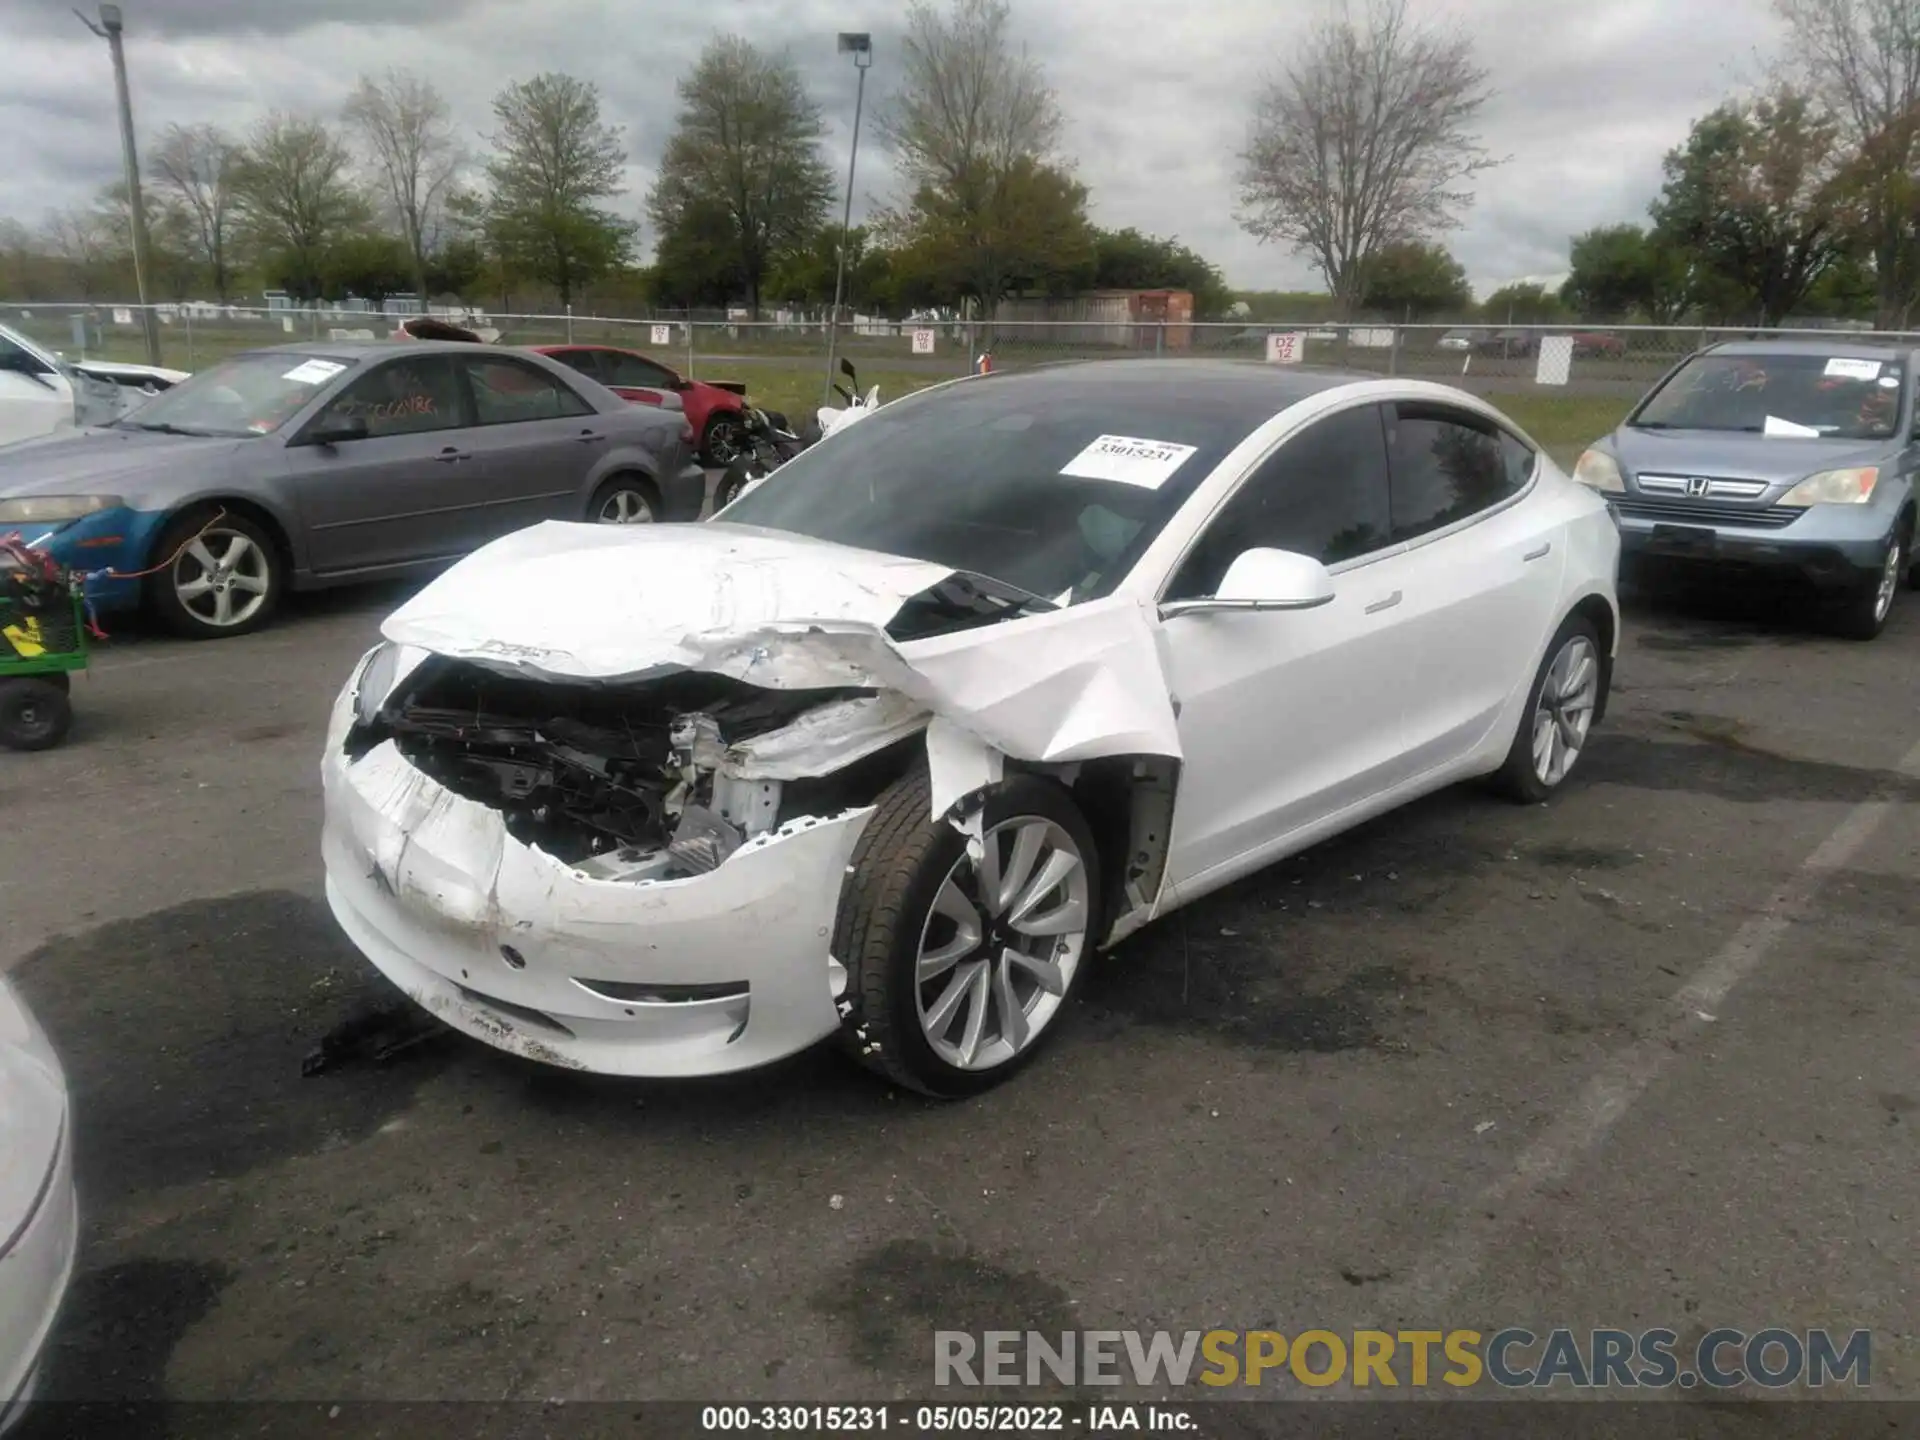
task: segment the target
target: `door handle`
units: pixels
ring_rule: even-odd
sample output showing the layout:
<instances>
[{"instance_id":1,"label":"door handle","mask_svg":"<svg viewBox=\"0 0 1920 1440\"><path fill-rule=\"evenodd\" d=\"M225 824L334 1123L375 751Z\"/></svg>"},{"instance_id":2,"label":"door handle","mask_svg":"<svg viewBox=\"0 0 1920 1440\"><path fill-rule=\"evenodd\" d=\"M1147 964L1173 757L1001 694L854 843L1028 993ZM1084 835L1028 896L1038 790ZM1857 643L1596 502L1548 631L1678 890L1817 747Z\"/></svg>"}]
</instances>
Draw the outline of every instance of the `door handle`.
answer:
<instances>
[{"instance_id":1,"label":"door handle","mask_svg":"<svg viewBox=\"0 0 1920 1440\"><path fill-rule=\"evenodd\" d=\"M446 447L434 457L438 463L456 463L472 458L472 452L463 451L453 447Z\"/></svg>"},{"instance_id":2,"label":"door handle","mask_svg":"<svg viewBox=\"0 0 1920 1440\"><path fill-rule=\"evenodd\" d=\"M1403 598L1403 592L1395 591L1390 595L1365 607L1365 613L1369 615L1386 611L1400 604Z\"/></svg>"},{"instance_id":3,"label":"door handle","mask_svg":"<svg viewBox=\"0 0 1920 1440\"><path fill-rule=\"evenodd\" d=\"M590 431L584 431L575 437L578 443L589 444L601 442L607 438L604 434Z\"/></svg>"},{"instance_id":4,"label":"door handle","mask_svg":"<svg viewBox=\"0 0 1920 1440\"><path fill-rule=\"evenodd\" d=\"M1550 552L1552 548L1551 542L1547 542L1523 556L1523 563L1531 562L1546 557Z\"/></svg>"}]
</instances>

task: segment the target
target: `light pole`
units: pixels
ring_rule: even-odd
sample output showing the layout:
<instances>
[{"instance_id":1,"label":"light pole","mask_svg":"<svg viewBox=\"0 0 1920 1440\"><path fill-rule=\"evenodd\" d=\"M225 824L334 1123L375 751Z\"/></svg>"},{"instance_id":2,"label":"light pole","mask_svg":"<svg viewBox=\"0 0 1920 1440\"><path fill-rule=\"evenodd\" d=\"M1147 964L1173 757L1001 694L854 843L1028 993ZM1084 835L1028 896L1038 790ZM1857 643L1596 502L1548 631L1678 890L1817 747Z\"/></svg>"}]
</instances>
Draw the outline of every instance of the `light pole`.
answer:
<instances>
[{"instance_id":1,"label":"light pole","mask_svg":"<svg viewBox=\"0 0 1920 1440\"><path fill-rule=\"evenodd\" d=\"M162 361L157 318L149 305L148 278L149 239L140 178L134 127L122 38L123 24L122 13L118 4L100 4L98 24L77 9L73 11L92 32L108 41L114 66L127 187L136 282L148 364L159 366Z\"/></svg>"},{"instance_id":2,"label":"light pole","mask_svg":"<svg viewBox=\"0 0 1920 1440\"><path fill-rule=\"evenodd\" d=\"M843 215L842 233L839 251L833 307L830 317L826 380L823 389L823 404L831 398L837 355L837 330L844 289L850 231L850 218L860 125L863 106L865 75L872 62L871 35L843 32L838 35L838 52L852 54L858 75L855 113Z\"/></svg>"}]
</instances>

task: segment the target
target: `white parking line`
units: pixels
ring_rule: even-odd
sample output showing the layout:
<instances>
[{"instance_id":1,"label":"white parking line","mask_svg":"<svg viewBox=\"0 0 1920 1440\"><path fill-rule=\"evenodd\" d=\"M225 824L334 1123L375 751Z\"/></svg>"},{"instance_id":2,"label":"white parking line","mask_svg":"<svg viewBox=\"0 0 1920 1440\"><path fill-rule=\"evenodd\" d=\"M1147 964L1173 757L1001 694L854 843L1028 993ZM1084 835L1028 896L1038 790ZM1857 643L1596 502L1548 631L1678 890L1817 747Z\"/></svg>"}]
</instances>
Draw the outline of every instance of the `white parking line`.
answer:
<instances>
[{"instance_id":1,"label":"white parking line","mask_svg":"<svg viewBox=\"0 0 1920 1440\"><path fill-rule=\"evenodd\" d=\"M1896 804L1892 798L1875 798L1857 804L1795 870L1790 880L1755 913L1718 953L1697 970L1667 1000L1667 1020L1652 1033L1608 1059L1569 1106L1539 1138L1525 1148L1505 1175L1481 1192L1457 1226L1402 1280L1383 1285L1376 1295L1381 1312L1411 1320L1430 1321L1481 1269L1489 1250L1515 1225L1541 1190L1565 1177L1576 1163L1600 1146L1620 1119L1674 1061L1688 1038L1716 1018L1716 1011L1737 986L1757 969L1792 926L1803 920L1830 876L1846 867L1878 831ZM1920 746L1917 742L1896 767L1901 776L1920 777Z\"/></svg>"}]
</instances>

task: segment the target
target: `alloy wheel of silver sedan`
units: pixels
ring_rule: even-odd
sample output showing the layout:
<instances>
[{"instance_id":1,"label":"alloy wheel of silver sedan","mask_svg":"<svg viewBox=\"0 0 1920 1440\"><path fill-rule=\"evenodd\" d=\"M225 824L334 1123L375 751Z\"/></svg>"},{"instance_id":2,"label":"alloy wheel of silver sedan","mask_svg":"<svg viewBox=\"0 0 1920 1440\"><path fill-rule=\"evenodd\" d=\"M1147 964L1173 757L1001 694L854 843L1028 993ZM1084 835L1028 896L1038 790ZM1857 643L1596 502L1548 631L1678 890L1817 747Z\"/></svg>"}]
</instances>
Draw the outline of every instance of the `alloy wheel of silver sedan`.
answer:
<instances>
[{"instance_id":1,"label":"alloy wheel of silver sedan","mask_svg":"<svg viewBox=\"0 0 1920 1440\"><path fill-rule=\"evenodd\" d=\"M1543 787L1555 787L1564 779L1580 756L1592 722L1599 691L1600 665L1597 649L1585 634L1568 635L1548 666L1538 694L1532 720L1532 754L1535 773Z\"/></svg>"},{"instance_id":2,"label":"alloy wheel of silver sedan","mask_svg":"<svg viewBox=\"0 0 1920 1440\"><path fill-rule=\"evenodd\" d=\"M254 621L272 594L272 558L258 541L240 530L216 525L200 533L173 561L170 578L176 600L193 619L212 630L235 630Z\"/></svg>"},{"instance_id":3,"label":"alloy wheel of silver sedan","mask_svg":"<svg viewBox=\"0 0 1920 1440\"><path fill-rule=\"evenodd\" d=\"M1026 1051L1055 1017L1084 955L1091 914L1088 868L1073 837L1059 824L1042 816L1020 815L986 830L978 858L965 850L942 881L920 936L916 977L916 1007L924 1037L936 1055L959 1070L978 1071L1002 1067Z\"/></svg>"},{"instance_id":4,"label":"alloy wheel of silver sedan","mask_svg":"<svg viewBox=\"0 0 1920 1440\"><path fill-rule=\"evenodd\" d=\"M597 507L596 520L603 524L650 524L655 518L651 498L635 488L616 488L605 493Z\"/></svg>"}]
</instances>

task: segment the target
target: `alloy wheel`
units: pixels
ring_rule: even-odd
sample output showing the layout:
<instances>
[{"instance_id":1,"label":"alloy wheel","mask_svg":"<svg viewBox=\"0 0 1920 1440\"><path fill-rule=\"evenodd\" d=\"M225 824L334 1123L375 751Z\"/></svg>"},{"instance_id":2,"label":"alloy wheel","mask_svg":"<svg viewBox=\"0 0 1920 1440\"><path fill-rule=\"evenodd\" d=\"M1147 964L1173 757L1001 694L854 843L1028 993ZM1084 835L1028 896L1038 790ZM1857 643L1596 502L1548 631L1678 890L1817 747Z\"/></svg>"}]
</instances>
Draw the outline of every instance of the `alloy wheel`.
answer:
<instances>
[{"instance_id":1,"label":"alloy wheel","mask_svg":"<svg viewBox=\"0 0 1920 1440\"><path fill-rule=\"evenodd\" d=\"M1092 906L1087 864L1072 836L1059 824L1040 816L1024 814L988 828L978 848L970 844L942 880L920 937L915 976L916 1009L924 1037L938 1057L958 1069L981 1072L1006 1064L1030 1048L1055 1017L1086 951Z\"/></svg>"},{"instance_id":2,"label":"alloy wheel","mask_svg":"<svg viewBox=\"0 0 1920 1440\"><path fill-rule=\"evenodd\" d=\"M721 419L710 423L706 436L706 449L709 462L716 467L726 467L742 453L744 433L743 427L737 421Z\"/></svg>"},{"instance_id":3,"label":"alloy wheel","mask_svg":"<svg viewBox=\"0 0 1920 1440\"><path fill-rule=\"evenodd\" d=\"M1890 546L1878 583L1874 612L1875 622L1884 621L1889 614L1900 584L1906 547L1900 536L1896 535Z\"/></svg>"},{"instance_id":4,"label":"alloy wheel","mask_svg":"<svg viewBox=\"0 0 1920 1440\"><path fill-rule=\"evenodd\" d=\"M1562 645L1543 677L1533 719L1532 756L1536 777L1547 787L1557 786L1569 773L1581 752L1590 729L1598 694L1600 665L1596 648L1585 635L1573 635Z\"/></svg>"},{"instance_id":5,"label":"alloy wheel","mask_svg":"<svg viewBox=\"0 0 1920 1440\"><path fill-rule=\"evenodd\" d=\"M602 503L597 516L598 524L647 524L653 522L654 516L651 504L645 495L633 489L617 489L608 494Z\"/></svg>"},{"instance_id":6,"label":"alloy wheel","mask_svg":"<svg viewBox=\"0 0 1920 1440\"><path fill-rule=\"evenodd\" d=\"M174 561L171 578L178 602L194 619L216 630L242 626L256 617L270 596L272 558L254 538L237 530L215 526L197 535Z\"/></svg>"}]
</instances>

